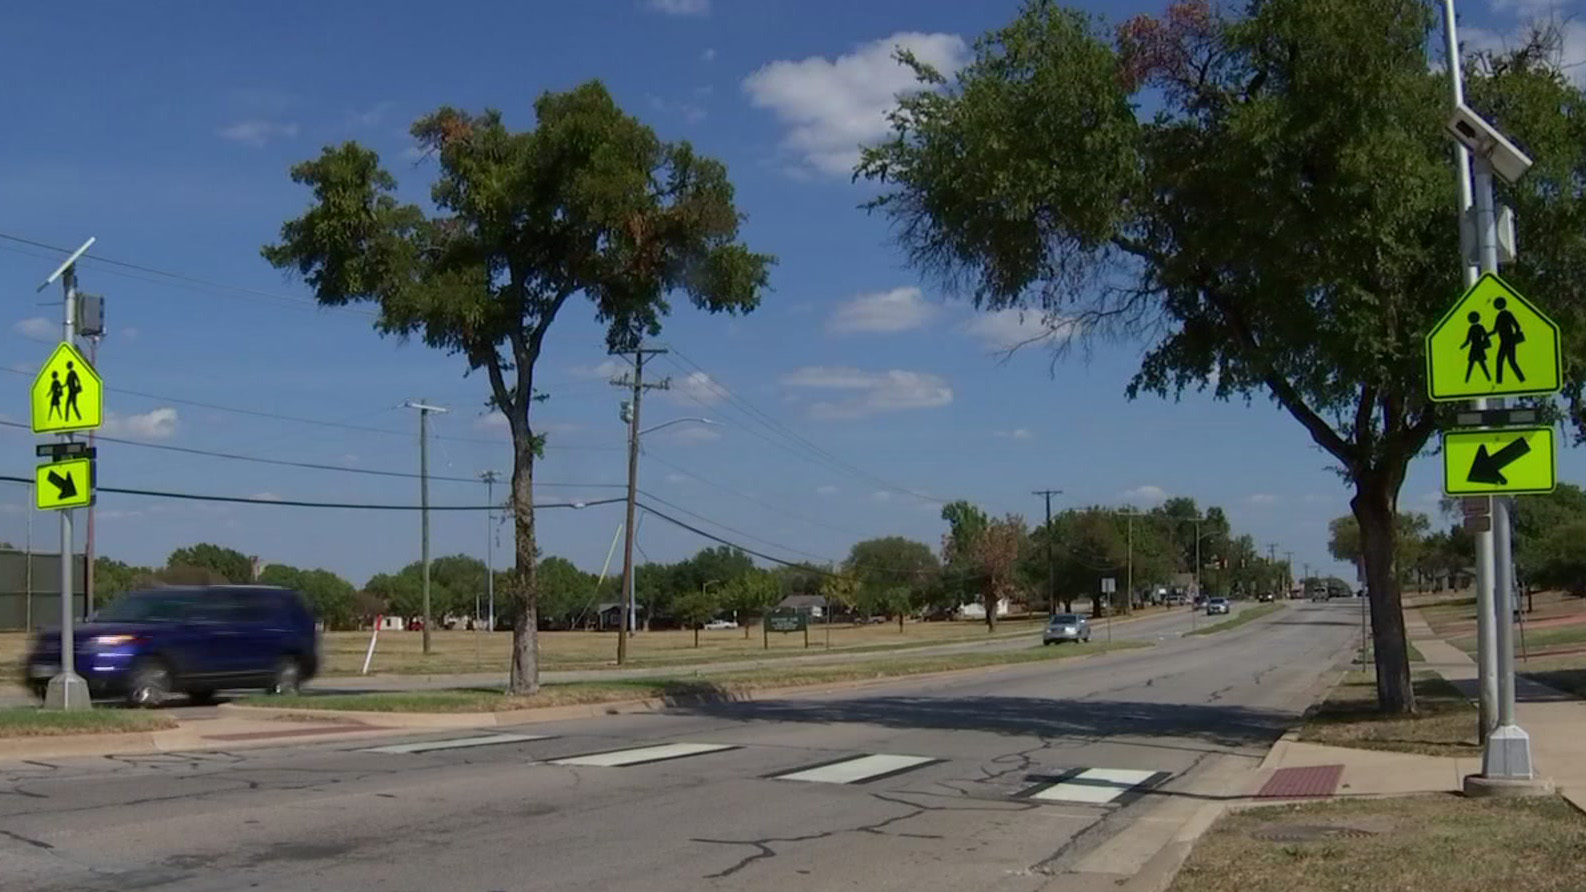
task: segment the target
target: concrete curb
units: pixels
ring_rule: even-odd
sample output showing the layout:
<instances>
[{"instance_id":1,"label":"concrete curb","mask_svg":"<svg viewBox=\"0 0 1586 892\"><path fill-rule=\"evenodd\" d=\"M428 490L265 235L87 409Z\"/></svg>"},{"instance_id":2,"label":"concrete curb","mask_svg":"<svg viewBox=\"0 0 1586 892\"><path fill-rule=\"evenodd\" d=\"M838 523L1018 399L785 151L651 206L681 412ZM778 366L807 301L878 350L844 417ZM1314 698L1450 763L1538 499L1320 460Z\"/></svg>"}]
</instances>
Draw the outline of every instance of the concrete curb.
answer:
<instances>
[{"instance_id":1,"label":"concrete curb","mask_svg":"<svg viewBox=\"0 0 1586 892\"><path fill-rule=\"evenodd\" d=\"M1228 808L1227 803L1216 802L1203 805L1181 827L1170 842L1149 859L1135 875L1119 885L1120 892L1165 892L1172 884L1199 839Z\"/></svg>"},{"instance_id":2,"label":"concrete curb","mask_svg":"<svg viewBox=\"0 0 1586 892\"><path fill-rule=\"evenodd\" d=\"M130 732L110 734L87 734L21 737L0 739L0 760L12 760L159 752L157 738L159 734L168 734L177 729L158 732Z\"/></svg>"}]
</instances>

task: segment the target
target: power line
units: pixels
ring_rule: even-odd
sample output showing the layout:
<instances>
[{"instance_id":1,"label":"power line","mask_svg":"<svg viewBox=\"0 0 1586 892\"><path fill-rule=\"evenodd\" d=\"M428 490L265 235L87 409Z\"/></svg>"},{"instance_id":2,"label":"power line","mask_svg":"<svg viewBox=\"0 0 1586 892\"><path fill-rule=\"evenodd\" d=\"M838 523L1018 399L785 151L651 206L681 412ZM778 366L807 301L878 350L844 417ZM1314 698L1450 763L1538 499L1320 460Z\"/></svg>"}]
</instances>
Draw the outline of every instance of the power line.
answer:
<instances>
[{"instance_id":1,"label":"power line","mask_svg":"<svg viewBox=\"0 0 1586 892\"><path fill-rule=\"evenodd\" d=\"M655 509L641 502L639 506L648 513L681 528L707 539L736 549L752 556L784 566L806 570L830 578L840 578L839 574L833 573L822 568L799 562L784 560L747 547L717 535L707 532Z\"/></svg>"},{"instance_id":2,"label":"power line","mask_svg":"<svg viewBox=\"0 0 1586 892\"><path fill-rule=\"evenodd\" d=\"M202 494L99 486L94 486L96 492L185 500L290 507L321 508L355 510L422 510L420 505L327 502ZM624 502L620 497L582 502L558 502L533 505L534 510L561 508L584 508ZM492 511L500 507L489 505L431 505L428 510L449 511ZM31 484L35 482L32 478L4 475L0 475L0 482Z\"/></svg>"},{"instance_id":3,"label":"power line","mask_svg":"<svg viewBox=\"0 0 1586 892\"><path fill-rule=\"evenodd\" d=\"M704 369L685 355L673 348L671 353L702 375L706 385L771 430L801 444L820 460L884 488L928 502L946 504L944 500L932 497L893 483L868 472L839 457L792 430L742 397L722 386Z\"/></svg>"},{"instance_id":4,"label":"power line","mask_svg":"<svg viewBox=\"0 0 1586 892\"><path fill-rule=\"evenodd\" d=\"M278 459L125 439L100 434L95 436L97 440L136 447L185 454L279 466L396 478L417 479L422 475L416 473L352 467L294 460ZM553 488L622 488L624 484L600 483L566 483L544 482L536 480L535 485ZM481 484L481 480L476 477L433 475L429 479L439 481ZM31 430L29 425L0 419L0 426L25 430Z\"/></svg>"},{"instance_id":5,"label":"power line","mask_svg":"<svg viewBox=\"0 0 1586 892\"><path fill-rule=\"evenodd\" d=\"M376 433L407 438L411 438L411 433L392 429L241 408L123 388L105 387L106 391L175 404L272 420L283 421L369 433ZM449 441L496 446L503 445L500 441L482 438L447 435L436 435L435 439L444 439ZM557 445L547 444L544 448L551 449L590 451L597 450L606 451L624 448L619 446L591 445ZM0 367L0 371L31 378L33 373L13 368Z\"/></svg>"},{"instance_id":6,"label":"power line","mask_svg":"<svg viewBox=\"0 0 1586 892\"><path fill-rule=\"evenodd\" d=\"M812 553L771 541L704 516L646 491L639 489L639 493L650 499L696 519L728 531L736 535L759 542L768 546L828 563L841 563L827 556Z\"/></svg>"},{"instance_id":7,"label":"power line","mask_svg":"<svg viewBox=\"0 0 1586 892\"><path fill-rule=\"evenodd\" d=\"M647 452L646 457L692 479L770 510L804 522L848 535L862 537L866 534L805 516L765 501L726 485L695 473L653 454Z\"/></svg>"}]
</instances>

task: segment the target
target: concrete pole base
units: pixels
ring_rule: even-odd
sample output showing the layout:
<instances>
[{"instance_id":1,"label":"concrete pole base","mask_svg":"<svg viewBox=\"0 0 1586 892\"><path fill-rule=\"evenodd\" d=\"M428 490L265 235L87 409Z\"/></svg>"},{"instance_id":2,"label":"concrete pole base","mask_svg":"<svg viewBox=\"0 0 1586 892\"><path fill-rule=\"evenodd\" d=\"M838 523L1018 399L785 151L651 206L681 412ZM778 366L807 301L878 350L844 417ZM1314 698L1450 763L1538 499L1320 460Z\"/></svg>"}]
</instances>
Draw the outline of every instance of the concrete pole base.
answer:
<instances>
[{"instance_id":1,"label":"concrete pole base","mask_svg":"<svg viewBox=\"0 0 1586 892\"><path fill-rule=\"evenodd\" d=\"M89 689L85 680L74 673L62 673L51 678L47 685L44 703L45 709L64 710L86 710L91 708L91 701Z\"/></svg>"},{"instance_id":2,"label":"concrete pole base","mask_svg":"<svg viewBox=\"0 0 1586 892\"><path fill-rule=\"evenodd\" d=\"M1529 736L1523 729L1513 724L1497 726L1488 736L1483 751L1482 776L1488 778L1522 780L1530 780L1535 774L1532 761Z\"/></svg>"},{"instance_id":3,"label":"concrete pole base","mask_svg":"<svg viewBox=\"0 0 1586 892\"><path fill-rule=\"evenodd\" d=\"M1468 775L1463 780L1463 794L1469 798L1522 798L1548 796L1555 792L1554 783L1545 779L1521 779L1489 778L1478 775Z\"/></svg>"}]
</instances>

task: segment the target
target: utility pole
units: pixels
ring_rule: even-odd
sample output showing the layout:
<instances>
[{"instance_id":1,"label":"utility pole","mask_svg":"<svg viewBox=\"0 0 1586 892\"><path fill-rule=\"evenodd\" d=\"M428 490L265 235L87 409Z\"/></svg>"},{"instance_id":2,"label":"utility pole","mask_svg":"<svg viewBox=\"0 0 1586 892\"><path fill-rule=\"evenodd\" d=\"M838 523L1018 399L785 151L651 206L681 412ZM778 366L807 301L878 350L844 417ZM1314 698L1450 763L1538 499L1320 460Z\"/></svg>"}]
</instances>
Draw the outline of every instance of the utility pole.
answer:
<instances>
[{"instance_id":1,"label":"utility pole","mask_svg":"<svg viewBox=\"0 0 1586 892\"><path fill-rule=\"evenodd\" d=\"M493 486L498 478L498 472L491 470L481 472L480 476L487 486L487 526L486 551L488 606L488 624L487 631L495 631L493 554L494 518Z\"/></svg>"},{"instance_id":2,"label":"utility pole","mask_svg":"<svg viewBox=\"0 0 1586 892\"><path fill-rule=\"evenodd\" d=\"M419 412L420 475L421 481L421 553L423 588L422 603L423 614L422 627L422 653L427 656L431 653L431 627L432 623L431 600L429 504L428 494L427 419L430 413L446 413L447 409L409 400L404 406Z\"/></svg>"},{"instance_id":3,"label":"utility pole","mask_svg":"<svg viewBox=\"0 0 1586 892\"><path fill-rule=\"evenodd\" d=\"M1292 572L1293 567L1292 562L1293 551L1285 551L1285 560L1284 569L1285 587L1281 593L1285 598L1289 591L1293 588L1294 582ZM1274 593L1276 598L1278 593Z\"/></svg>"},{"instance_id":4,"label":"utility pole","mask_svg":"<svg viewBox=\"0 0 1586 892\"><path fill-rule=\"evenodd\" d=\"M1048 579L1048 602L1049 616L1056 613L1056 593L1055 566L1053 552L1053 539L1051 501L1053 495L1062 494L1062 490L1049 490L1034 490L1033 495L1043 496L1045 500L1046 523L1045 528L1047 573Z\"/></svg>"},{"instance_id":5,"label":"utility pole","mask_svg":"<svg viewBox=\"0 0 1586 892\"><path fill-rule=\"evenodd\" d=\"M631 390L631 399L624 406L623 419L629 423L628 452L628 476L622 592L619 611L620 621L617 661L619 665L625 664L627 656L627 640L633 629L634 566L633 562L641 404L643 395L648 389L664 390L670 386L667 380L646 384L643 379L643 372L647 357L668 353L666 349L637 346L630 350L612 350L611 355L633 355L633 373L611 383Z\"/></svg>"},{"instance_id":6,"label":"utility pole","mask_svg":"<svg viewBox=\"0 0 1586 892\"><path fill-rule=\"evenodd\" d=\"M1279 572L1276 560L1276 543L1268 543L1269 555L1269 564L1274 574L1273 586L1275 590L1279 583L1277 576Z\"/></svg>"}]
</instances>

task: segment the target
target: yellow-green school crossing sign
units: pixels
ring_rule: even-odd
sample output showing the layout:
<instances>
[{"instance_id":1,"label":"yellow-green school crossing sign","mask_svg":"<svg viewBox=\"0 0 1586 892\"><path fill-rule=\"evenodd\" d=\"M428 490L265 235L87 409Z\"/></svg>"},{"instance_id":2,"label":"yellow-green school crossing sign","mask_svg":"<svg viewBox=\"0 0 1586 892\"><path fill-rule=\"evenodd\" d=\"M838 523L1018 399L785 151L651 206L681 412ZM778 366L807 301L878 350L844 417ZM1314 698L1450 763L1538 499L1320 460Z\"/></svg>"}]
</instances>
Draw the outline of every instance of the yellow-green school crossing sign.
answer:
<instances>
[{"instance_id":1,"label":"yellow-green school crossing sign","mask_svg":"<svg viewBox=\"0 0 1586 892\"><path fill-rule=\"evenodd\" d=\"M1487 273L1461 297L1425 338L1429 398L1439 401L1550 394L1561 389L1560 337L1558 325L1495 274Z\"/></svg>"}]
</instances>

